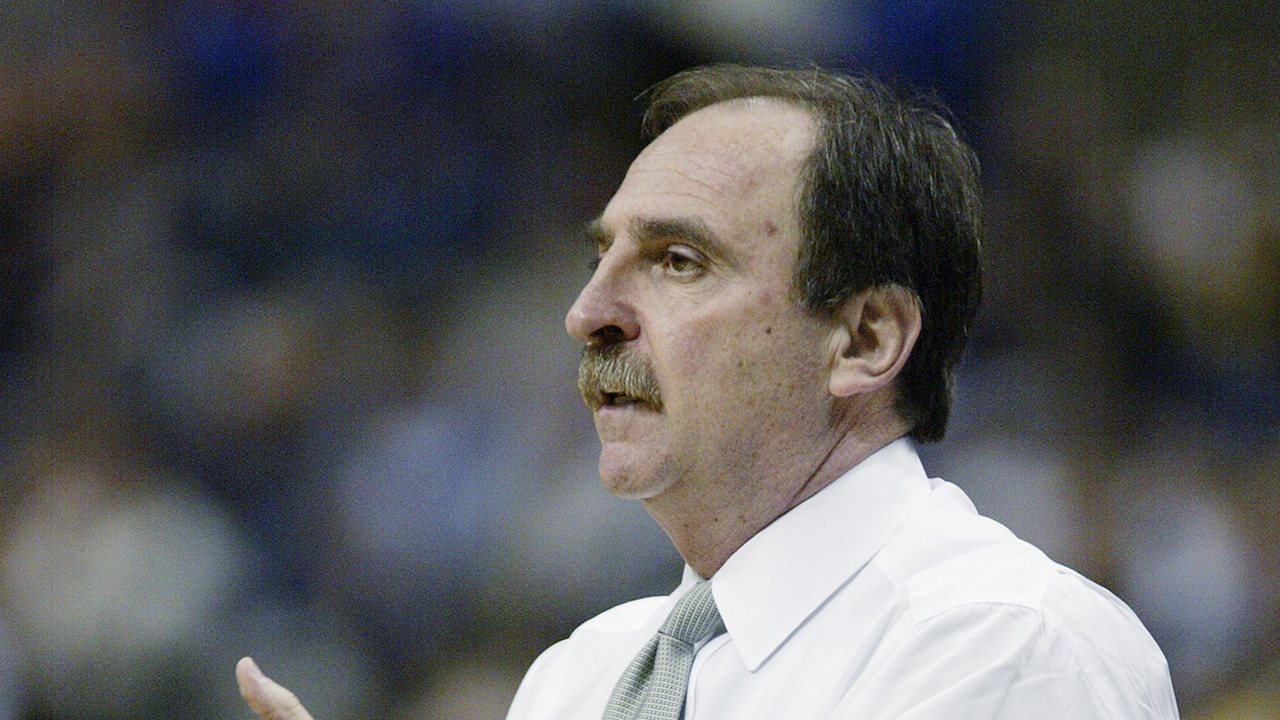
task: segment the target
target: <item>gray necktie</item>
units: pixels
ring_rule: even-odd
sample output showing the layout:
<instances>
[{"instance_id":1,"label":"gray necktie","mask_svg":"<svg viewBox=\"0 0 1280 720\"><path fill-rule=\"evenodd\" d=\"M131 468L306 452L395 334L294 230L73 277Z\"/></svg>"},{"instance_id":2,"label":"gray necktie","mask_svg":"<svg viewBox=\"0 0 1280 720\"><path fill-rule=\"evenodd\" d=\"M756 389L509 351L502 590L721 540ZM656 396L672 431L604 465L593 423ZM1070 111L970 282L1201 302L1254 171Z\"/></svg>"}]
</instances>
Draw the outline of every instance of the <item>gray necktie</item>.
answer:
<instances>
[{"instance_id":1,"label":"gray necktie","mask_svg":"<svg viewBox=\"0 0 1280 720\"><path fill-rule=\"evenodd\" d=\"M658 632L642 649L623 674L615 688L605 709L602 720L678 720L681 716L694 654L694 644L701 638L724 631L724 626L712 595L710 582L703 581L696 585L680 599Z\"/></svg>"}]
</instances>

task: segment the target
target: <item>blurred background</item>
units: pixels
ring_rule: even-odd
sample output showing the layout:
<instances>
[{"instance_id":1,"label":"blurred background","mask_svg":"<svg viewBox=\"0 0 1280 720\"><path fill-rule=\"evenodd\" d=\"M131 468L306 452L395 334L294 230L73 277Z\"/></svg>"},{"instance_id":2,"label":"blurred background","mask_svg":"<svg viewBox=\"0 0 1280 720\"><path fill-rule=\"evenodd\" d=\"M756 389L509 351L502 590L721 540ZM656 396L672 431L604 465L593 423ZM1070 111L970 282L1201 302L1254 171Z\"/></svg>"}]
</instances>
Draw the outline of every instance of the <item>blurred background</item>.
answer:
<instances>
[{"instance_id":1,"label":"blurred background","mask_svg":"<svg viewBox=\"0 0 1280 720\"><path fill-rule=\"evenodd\" d=\"M936 89L982 156L989 212L987 305L961 377L949 440L923 449L928 469L966 488L980 508L1119 594L1136 609L1168 654L1184 718L1280 718L1280 125L1280 4L1243 0L1006 4L968 0L392 0L377 2L250 0L6 0L0 21L0 719L247 718L231 673L243 653L298 692L319 719L501 718L523 670L538 652L588 616L629 597L667 592L679 579L680 561L642 511L598 488L594 430L572 386L578 352L561 319L588 272L582 224L601 210L639 146L640 95L651 83L688 66L716 61L825 64L872 73L901 86Z\"/></svg>"}]
</instances>

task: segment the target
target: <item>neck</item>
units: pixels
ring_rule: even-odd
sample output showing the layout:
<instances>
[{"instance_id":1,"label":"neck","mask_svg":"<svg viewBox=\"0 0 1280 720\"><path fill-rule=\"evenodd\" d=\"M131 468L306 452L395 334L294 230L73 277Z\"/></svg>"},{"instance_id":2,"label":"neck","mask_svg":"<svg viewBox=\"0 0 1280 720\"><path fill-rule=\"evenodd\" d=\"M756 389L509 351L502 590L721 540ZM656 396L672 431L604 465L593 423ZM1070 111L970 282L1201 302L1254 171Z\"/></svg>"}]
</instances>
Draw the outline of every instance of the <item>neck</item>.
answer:
<instances>
[{"instance_id":1,"label":"neck","mask_svg":"<svg viewBox=\"0 0 1280 720\"><path fill-rule=\"evenodd\" d=\"M881 448L905 434L906 428L900 423L888 423L870 431L844 433L806 472L802 466L782 472L740 475L706 483L682 483L657 496L642 501L644 507L666 532L686 563L703 578L710 579L734 553L757 533L794 507L815 494ZM747 476L759 478L756 482L746 481Z\"/></svg>"}]
</instances>

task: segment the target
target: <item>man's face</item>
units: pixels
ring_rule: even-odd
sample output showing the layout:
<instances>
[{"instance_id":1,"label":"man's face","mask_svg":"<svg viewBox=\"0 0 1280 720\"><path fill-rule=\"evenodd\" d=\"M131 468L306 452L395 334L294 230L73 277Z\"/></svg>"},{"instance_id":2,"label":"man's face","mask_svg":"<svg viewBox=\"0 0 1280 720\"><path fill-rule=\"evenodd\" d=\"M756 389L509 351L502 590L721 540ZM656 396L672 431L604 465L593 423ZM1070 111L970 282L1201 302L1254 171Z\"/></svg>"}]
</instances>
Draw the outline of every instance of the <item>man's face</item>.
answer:
<instances>
[{"instance_id":1,"label":"man's face","mask_svg":"<svg viewBox=\"0 0 1280 720\"><path fill-rule=\"evenodd\" d=\"M796 212L800 165L814 144L814 122L804 110L778 101L718 104L689 115L662 134L639 155L598 221L599 265L565 318L568 332L585 345L583 390L601 441L600 474L613 493L637 499L655 498L674 489L696 498L766 481L780 473L811 473L828 450L831 404L826 382L830 340L828 324L804 311L792 289L800 235ZM602 364L592 358L602 354L610 358Z\"/></svg>"}]
</instances>

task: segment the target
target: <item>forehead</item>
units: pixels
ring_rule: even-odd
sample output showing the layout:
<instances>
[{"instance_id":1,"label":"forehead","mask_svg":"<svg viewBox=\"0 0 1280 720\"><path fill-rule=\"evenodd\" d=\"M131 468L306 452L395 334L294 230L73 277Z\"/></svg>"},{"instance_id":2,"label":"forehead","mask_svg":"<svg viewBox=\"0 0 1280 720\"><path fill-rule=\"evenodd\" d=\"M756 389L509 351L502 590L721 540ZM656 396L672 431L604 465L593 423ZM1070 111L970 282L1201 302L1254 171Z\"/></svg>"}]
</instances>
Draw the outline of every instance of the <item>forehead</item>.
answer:
<instances>
[{"instance_id":1,"label":"forehead","mask_svg":"<svg viewBox=\"0 0 1280 720\"><path fill-rule=\"evenodd\" d=\"M775 99L752 98L713 105L686 116L662 133L639 154L601 219L605 226L639 217L697 217L716 230L728 230L722 225L763 219L776 224L795 225L795 201L801 166L815 143L815 124L809 113L797 106Z\"/></svg>"}]
</instances>

